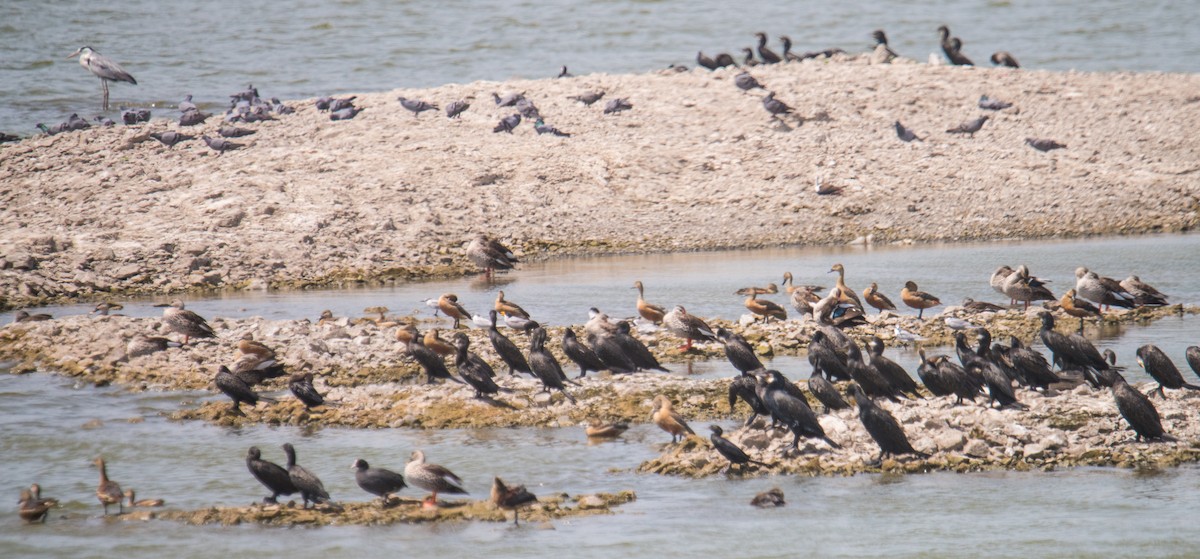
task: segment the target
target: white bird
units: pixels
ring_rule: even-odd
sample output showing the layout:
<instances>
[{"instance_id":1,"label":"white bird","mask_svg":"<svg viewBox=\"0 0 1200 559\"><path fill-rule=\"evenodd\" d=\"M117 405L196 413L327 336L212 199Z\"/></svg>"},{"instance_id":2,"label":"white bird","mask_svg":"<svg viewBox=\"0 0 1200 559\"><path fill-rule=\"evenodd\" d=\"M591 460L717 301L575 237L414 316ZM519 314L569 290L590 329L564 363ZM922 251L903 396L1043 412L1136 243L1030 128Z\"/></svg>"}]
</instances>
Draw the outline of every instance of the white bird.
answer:
<instances>
[{"instance_id":1,"label":"white bird","mask_svg":"<svg viewBox=\"0 0 1200 559\"><path fill-rule=\"evenodd\" d=\"M894 327L894 334L896 339L901 342L907 344L926 340L926 338L917 334L911 332L904 329L897 323Z\"/></svg>"},{"instance_id":2,"label":"white bird","mask_svg":"<svg viewBox=\"0 0 1200 559\"><path fill-rule=\"evenodd\" d=\"M530 326L533 321L517 315L510 315L505 313L501 313L504 319L505 324L510 328L520 330L525 330ZM490 327L490 319L488 324Z\"/></svg>"},{"instance_id":3,"label":"white bird","mask_svg":"<svg viewBox=\"0 0 1200 559\"><path fill-rule=\"evenodd\" d=\"M116 63L97 52L89 46L83 46L73 53L68 59L78 56L80 65L99 78L102 84L103 96L102 109L106 111L109 109L109 96L108 81L122 81L137 85L136 80Z\"/></svg>"},{"instance_id":4,"label":"white bird","mask_svg":"<svg viewBox=\"0 0 1200 559\"><path fill-rule=\"evenodd\" d=\"M434 316L437 317L440 309L439 304L439 298L429 298L424 300L424 304L428 307L432 308L434 312ZM488 324L490 327L490 322Z\"/></svg>"},{"instance_id":5,"label":"white bird","mask_svg":"<svg viewBox=\"0 0 1200 559\"><path fill-rule=\"evenodd\" d=\"M475 326L481 328L490 328L491 324L490 318L481 316L477 314L473 314L471 318L471 323Z\"/></svg>"},{"instance_id":6,"label":"white bird","mask_svg":"<svg viewBox=\"0 0 1200 559\"><path fill-rule=\"evenodd\" d=\"M978 329L979 327L974 325L967 320L955 317L945 317L944 321L947 326L952 329L957 330Z\"/></svg>"}]
</instances>

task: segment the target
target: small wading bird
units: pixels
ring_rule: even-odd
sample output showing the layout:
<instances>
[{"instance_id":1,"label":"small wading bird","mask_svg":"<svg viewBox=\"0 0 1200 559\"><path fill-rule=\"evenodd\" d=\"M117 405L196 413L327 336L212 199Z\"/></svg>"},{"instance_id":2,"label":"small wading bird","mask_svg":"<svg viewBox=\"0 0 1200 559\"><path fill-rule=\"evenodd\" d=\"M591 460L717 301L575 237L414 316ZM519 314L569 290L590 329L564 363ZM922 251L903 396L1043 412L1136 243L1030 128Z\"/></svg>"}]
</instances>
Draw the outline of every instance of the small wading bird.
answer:
<instances>
[{"instance_id":1,"label":"small wading bird","mask_svg":"<svg viewBox=\"0 0 1200 559\"><path fill-rule=\"evenodd\" d=\"M137 85L136 80L115 62L97 52L91 46L82 46L67 58L69 59L79 56L79 64L101 80L103 93L102 110L108 111L109 107L109 94L108 81L121 81Z\"/></svg>"}]
</instances>

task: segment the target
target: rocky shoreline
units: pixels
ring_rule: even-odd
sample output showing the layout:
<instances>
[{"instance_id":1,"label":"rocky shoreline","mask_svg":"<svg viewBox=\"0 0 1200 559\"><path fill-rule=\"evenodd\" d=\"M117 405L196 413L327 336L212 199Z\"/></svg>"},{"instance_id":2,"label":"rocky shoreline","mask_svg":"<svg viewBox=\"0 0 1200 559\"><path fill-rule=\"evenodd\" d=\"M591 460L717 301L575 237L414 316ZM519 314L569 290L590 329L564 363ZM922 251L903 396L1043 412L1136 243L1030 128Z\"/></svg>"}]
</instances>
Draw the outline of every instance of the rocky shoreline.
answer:
<instances>
[{"instance_id":1,"label":"rocky shoreline","mask_svg":"<svg viewBox=\"0 0 1200 559\"><path fill-rule=\"evenodd\" d=\"M734 70L664 72L630 75L587 75L567 79L477 83L359 95L356 104L368 110L352 121L332 122L308 100L291 102L297 113L257 125L245 148L217 156L198 141L167 148L148 135L177 126L167 120L32 138L0 148L0 310L64 301L199 291L337 286L472 273L462 252L475 231L488 231L529 260L572 255L847 243L861 238L880 243L1082 236L1192 230L1200 218L1200 185L1189 177L1197 170L1192 131L1200 127L1198 75L1025 71L900 63L870 66L865 56L836 55L832 60L754 68L752 73L802 116L785 122L768 118L758 94L745 94L732 85ZM512 108L493 106L490 93L524 91L554 126L574 133L569 139L535 135L530 128L494 135L490 128ZM397 95L434 101L471 100L472 106L458 121L435 115L415 119L394 100ZM1015 104L995 114L980 133L968 138L941 132L982 112L975 103L982 93ZM567 98L594 89L630 99L635 109L611 117ZM1044 154L1023 144L1026 137L1054 138L1069 147ZM902 143L891 129L897 119L924 136L924 142ZM813 182L843 188L841 195L817 196ZM186 132L213 134L215 118Z\"/></svg>"}]
</instances>

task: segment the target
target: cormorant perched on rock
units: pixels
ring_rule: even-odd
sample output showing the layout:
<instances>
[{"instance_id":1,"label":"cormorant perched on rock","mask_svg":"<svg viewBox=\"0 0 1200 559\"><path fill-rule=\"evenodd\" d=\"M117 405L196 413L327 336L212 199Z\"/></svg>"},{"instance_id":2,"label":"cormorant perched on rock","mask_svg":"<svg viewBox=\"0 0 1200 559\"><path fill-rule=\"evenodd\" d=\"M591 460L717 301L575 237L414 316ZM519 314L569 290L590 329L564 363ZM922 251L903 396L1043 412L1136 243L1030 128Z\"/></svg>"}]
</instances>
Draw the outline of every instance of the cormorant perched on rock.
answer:
<instances>
[{"instance_id":1,"label":"cormorant perched on rock","mask_svg":"<svg viewBox=\"0 0 1200 559\"><path fill-rule=\"evenodd\" d=\"M1119 412L1136 434L1135 440L1176 440L1165 433L1157 410L1148 397L1132 387L1122 378L1118 375L1112 375L1111 382L1111 389Z\"/></svg>"},{"instance_id":2,"label":"cormorant perched on rock","mask_svg":"<svg viewBox=\"0 0 1200 559\"><path fill-rule=\"evenodd\" d=\"M751 505L760 508L771 508L780 507L785 505L784 493L780 488L776 487L758 494L751 500Z\"/></svg>"},{"instance_id":3,"label":"cormorant perched on rock","mask_svg":"<svg viewBox=\"0 0 1200 559\"><path fill-rule=\"evenodd\" d=\"M723 472L727 471L735 464L740 465L743 469L746 464L754 464L769 468L771 465L763 462L751 459L748 454L739 447L727 439L723 437L723 429L718 425L713 424L709 426L712 433L710 436L710 440L716 450L731 463L721 470Z\"/></svg>"},{"instance_id":4,"label":"cormorant perched on rock","mask_svg":"<svg viewBox=\"0 0 1200 559\"><path fill-rule=\"evenodd\" d=\"M651 418L653 422L662 429L672 435L672 441L673 443L683 439L689 434L694 434L694 432L681 415L674 411L671 401L665 395L657 395L652 401L653 410Z\"/></svg>"},{"instance_id":5,"label":"cormorant perched on rock","mask_svg":"<svg viewBox=\"0 0 1200 559\"><path fill-rule=\"evenodd\" d=\"M782 59L775 53L766 46L768 39L766 34L762 32L755 33L755 35L758 40L757 53L764 64L775 64L781 62Z\"/></svg>"},{"instance_id":6,"label":"cormorant perched on rock","mask_svg":"<svg viewBox=\"0 0 1200 559\"><path fill-rule=\"evenodd\" d=\"M1021 68L1018 62L1012 54L1006 51L997 51L991 55L990 59L993 64L1013 68Z\"/></svg>"},{"instance_id":7,"label":"cormorant perched on rock","mask_svg":"<svg viewBox=\"0 0 1200 559\"><path fill-rule=\"evenodd\" d=\"M106 464L102 456L94 459L93 463L99 470L99 481L96 492L96 496L104 508L104 515L107 515L107 507L112 504L118 504L119 510L119 514L123 514L123 507L124 495L119 484L109 479L107 475Z\"/></svg>"},{"instance_id":8,"label":"cormorant perched on rock","mask_svg":"<svg viewBox=\"0 0 1200 559\"><path fill-rule=\"evenodd\" d=\"M600 371L606 369L606 366L592 349L588 347L578 340L573 330L570 327L564 328L562 344L563 350L567 357L577 364L580 368L579 378L583 378L589 370L594 371Z\"/></svg>"},{"instance_id":9,"label":"cormorant perched on rock","mask_svg":"<svg viewBox=\"0 0 1200 559\"><path fill-rule=\"evenodd\" d=\"M903 393L916 397L918 393L918 387L911 375L898 364L883 355L884 343L878 336L873 336L866 345L870 356L870 364L895 388Z\"/></svg>"},{"instance_id":10,"label":"cormorant perched on rock","mask_svg":"<svg viewBox=\"0 0 1200 559\"><path fill-rule=\"evenodd\" d=\"M744 55L743 65L747 67L751 67L759 65L759 61L754 58L754 54L752 49L748 47L741 49Z\"/></svg>"},{"instance_id":11,"label":"cormorant perched on rock","mask_svg":"<svg viewBox=\"0 0 1200 559\"><path fill-rule=\"evenodd\" d=\"M382 468L371 468L365 460L359 458L352 464L352 468L356 470L355 479L359 487L365 491L381 498L382 503L386 505L390 498L391 494L399 491L407 486L404 478L401 474Z\"/></svg>"},{"instance_id":12,"label":"cormorant perched on rock","mask_svg":"<svg viewBox=\"0 0 1200 559\"><path fill-rule=\"evenodd\" d=\"M305 405L306 409L311 409L325 404L324 396L318 392L313 383L314 375L310 372L294 374L290 379L288 386L293 395Z\"/></svg>"},{"instance_id":13,"label":"cormorant perched on rock","mask_svg":"<svg viewBox=\"0 0 1200 559\"><path fill-rule=\"evenodd\" d=\"M998 402L1001 408L1007 408L1028 409L1017 400L1009 378L995 366L986 360L979 359L971 362L965 369L968 375L981 379L983 383L987 388L989 396L989 405L993 402Z\"/></svg>"},{"instance_id":14,"label":"cormorant perched on rock","mask_svg":"<svg viewBox=\"0 0 1200 559\"><path fill-rule=\"evenodd\" d=\"M240 403L246 403L252 406L256 405L260 399L266 401L276 401L271 398L257 394L249 385L235 375L226 366L220 365L215 376L215 383L218 389L233 401L232 412L242 414Z\"/></svg>"},{"instance_id":15,"label":"cormorant perched on rock","mask_svg":"<svg viewBox=\"0 0 1200 559\"><path fill-rule=\"evenodd\" d=\"M254 445L247 451L246 464L251 474L263 485L271 491L271 495L264 497L263 502L274 504L280 495L292 495L298 491L292 482L287 470L277 464L262 459L260 449Z\"/></svg>"},{"instance_id":16,"label":"cormorant perched on rock","mask_svg":"<svg viewBox=\"0 0 1200 559\"><path fill-rule=\"evenodd\" d=\"M524 485L509 487L498 477L494 477L493 484L490 495L492 504L502 509L514 511L514 524L519 526L519 508L538 501L535 495L526 490Z\"/></svg>"},{"instance_id":17,"label":"cormorant perched on rock","mask_svg":"<svg viewBox=\"0 0 1200 559\"><path fill-rule=\"evenodd\" d=\"M462 382L452 377L442 357L428 347L424 346L422 338L418 336L414 336L407 344L407 350L410 356L414 358L425 372L428 383L433 383L435 378L450 380L456 382Z\"/></svg>"},{"instance_id":18,"label":"cormorant perched on rock","mask_svg":"<svg viewBox=\"0 0 1200 559\"><path fill-rule=\"evenodd\" d=\"M941 46L949 62L954 65L963 65L972 66L973 62L961 53L962 41L956 37L952 37L947 26L943 25L938 28Z\"/></svg>"},{"instance_id":19,"label":"cormorant perched on rock","mask_svg":"<svg viewBox=\"0 0 1200 559\"><path fill-rule=\"evenodd\" d=\"M840 353L836 343L828 337L825 331L819 330L812 334L808 348L808 360L814 371L818 371L833 380L850 380L850 375L847 366L848 358Z\"/></svg>"},{"instance_id":20,"label":"cormorant perched on rock","mask_svg":"<svg viewBox=\"0 0 1200 559\"><path fill-rule=\"evenodd\" d=\"M735 369L744 374L765 368L749 344L743 337L724 328L718 328L716 335L724 346L726 356Z\"/></svg>"},{"instance_id":21,"label":"cormorant perched on rock","mask_svg":"<svg viewBox=\"0 0 1200 559\"><path fill-rule=\"evenodd\" d=\"M879 406L868 396L864 393L861 387L855 384L853 389L859 417L868 433L881 449L880 460L889 455L914 454L923 457L928 457L928 455L915 450L911 445L904 431L899 423L891 413Z\"/></svg>"},{"instance_id":22,"label":"cormorant perched on rock","mask_svg":"<svg viewBox=\"0 0 1200 559\"><path fill-rule=\"evenodd\" d=\"M533 375L532 371L524 355L514 343L497 329L497 311L489 311L490 326L488 330L488 335L493 347L502 360L509 368L510 375L518 372Z\"/></svg>"},{"instance_id":23,"label":"cormorant perched on rock","mask_svg":"<svg viewBox=\"0 0 1200 559\"><path fill-rule=\"evenodd\" d=\"M898 397L903 396L900 389L892 385L890 381L871 365L869 360L864 360L863 355L857 344L853 342L851 354L846 361L846 370L852 380L859 384L869 395L886 398L894 402L899 402Z\"/></svg>"},{"instance_id":24,"label":"cormorant perched on rock","mask_svg":"<svg viewBox=\"0 0 1200 559\"><path fill-rule=\"evenodd\" d=\"M797 451L799 439L802 437L822 439L833 448L842 448L827 436L807 402L790 394L785 385L790 384L778 371L769 370L758 375L759 380L765 387L762 399L773 418L786 425L794 433L794 440L788 449Z\"/></svg>"},{"instance_id":25,"label":"cormorant perched on rock","mask_svg":"<svg viewBox=\"0 0 1200 559\"><path fill-rule=\"evenodd\" d=\"M475 398L482 398L486 395L495 394L503 390L493 379L495 374L491 366L475 353L469 351L470 341L466 334L460 332L453 335L456 348L456 367L461 378L475 390Z\"/></svg>"},{"instance_id":26,"label":"cormorant perched on rock","mask_svg":"<svg viewBox=\"0 0 1200 559\"><path fill-rule=\"evenodd\" d=\"M818 371L814 369L808 381L809 390L825 407L827 412L835 410L846 409L850 407L849 405L831 382L820 375Z\"/></svg>"},{"instance_id":27,"label":"cormorant perched on rock","mask_svg":"<svg viewBox=\"0 0 1200 559\"><path fill-rule=\"evenodd\" d=\"M1158 387L1147 395L1159 394L1160 398L1165 399L1164 388L1176 389L1185 388L1192 390L1200 390L1200 386L1185 382L1179 370L1167 355L1155 345L1147 344L1138 348L1136 352L1138 362L1150 376L1158 382Z\"/></svg>"},{"instance_id":28,"label":"cormorant perched on rock","mask_svg":"<svg viewBox=\"0 0 1200 559\"><path fill-rule=\"evenodd\" d=\"M669 372L669 370L662 366L646 345L631 334L631 327L628 321L619 321L616 326L616 333L611 336L622 350L640 370L655 370Z\"/></svg>"},{"instance_id":29,"label":"cormorant perched on rock","mask_svg":"<svg viewBox=\"0 0 1200 559\"><path fill-rule=\"evenodd\" d=\"M309 508L308 504L329 503L330 497L319 478L303 467L296 463L296 457L294 448L291 443L285 443L282 447L287 457L287 471L290 479L295 488L302 496L304 508Z\"/></svg>"},{"instance_id":30,"label":"cormorant perched on rock","mask_svg":"<svg viewBox=\"0 0 1200 559\"><path fill-rule=\"evenodd\" d=\"M732 380L728 389L728 401L731 412L735 407L736 403L739 398L751 408L752 414L743 424L747 426L751 425L760 415L770 417L770 412L757 394L757 379L751 375L740 375Z\"/></svg>"},{"instance_id":31,"label":"cormorant perched on rock","mask_svg":"<svg viewBox=\"0 0 1200 559\"><path fill-rule=\"evenodd\" d=\"M544 347L547 334L545 329L538 327L531 332L531 342L529 356L529 363L534 375L540 379L543 385L543 391L548 392L552 389L559 390L572 404L576 403L576 399L566 391L564 383L565 376L560 365L554 355Z\"/></svg>"},{"instance_id":32,"label":"cormorant perched on rock","mask_svg":"<svg viewBox=\"0 0 1200 559\"><path fill-rule=\"evenodd\" d=\"M731 66L737 66L732 56L726 53L719 53L714 59L704 55L702 51L697 53L697 64L710 70L715 70L722 67Z\"/></svg>"},{"instance_id":33,"label":"cormorant perched on rock","mask_svg":"<svg viewBox=\"0 0 1200 559\"><path fill-rule=\"evenodd\" d=\"M1031 387L1045 389L1050 385L1063 380L1053 372L1049 363L1041 353L1024 346L1018 338L1013 335L1010 339L1010 347L997 351L999 344L993 345L993 354L1004 364L1019 372L1025 383Z\"/></svg>"},{"instance_id":34,"label":"cormorant perched on rock","mask_svg":"<svg viewBox=\"0 0 1200 559\"><path fill-rule=\"evenodd\" d=\"M183 302L176 298L171 303L157 306L165 307L163 313L163 321L171 331L185 336L184 344L186 345L191 337L202 338L215 338L216 334L206 320L193 312L186 310Z\"/></svg>"},{"instance_id":35,"label":"cormorant perched on rock","mask_svg":"<svg viewBox=\"0 0 1200 559\"><path fill-rule=\"evenodd\" d=\"M918 370L918 376L934 396L941 396L952 395L957 397L956 405L961 404L963 399L974 400L982 384L980 380L970 378L962 368L952 362L945 356L935 356L927 360L923 349L919 349L919 353L921 361Z\"/></svg>"},{"instance_id":36,"label":"cormorant perched on rock","mask_svg":"<svg viewBox=\"0 0 1200 559\"><path fill-rule=\"evenodd\" d=\"M436 505L438 493L461 494L468 494L464 488L462 479L446 468L437 464L428 463L422 450L414 450L411 455L410 460L406 465L404 473L407 482L418 488L431 492L425 503Z\"/></svg>"},{"instance_id":37,"label":"cormorant perched on rock","mask_svg":"<svg viewBox=\"0 0 1200 559\"><path fill-rule=\"evenodd\" d=\"M1054 330L1054 317L1048 312L1044 312L1039 314L1043 324L1039 334L1042 343L1051 351L1054 362L1058 363L1061 369L1081 369L1085 371L1085 377L1093 386L1105 385L1103 374L1098 376L1094 373L1111 369L1110 365L1090 341L1077 334L1065 335Z\"/></svg>"}]
</instances>

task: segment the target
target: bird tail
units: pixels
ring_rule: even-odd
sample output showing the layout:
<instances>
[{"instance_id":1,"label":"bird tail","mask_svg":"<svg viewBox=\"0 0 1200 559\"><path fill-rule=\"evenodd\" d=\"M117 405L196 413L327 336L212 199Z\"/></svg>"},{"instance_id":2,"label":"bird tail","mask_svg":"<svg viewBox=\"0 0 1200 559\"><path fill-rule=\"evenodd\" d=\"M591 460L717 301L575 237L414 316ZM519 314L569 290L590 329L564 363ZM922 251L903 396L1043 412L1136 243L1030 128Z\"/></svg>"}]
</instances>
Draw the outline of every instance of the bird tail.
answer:
<instances>
[{"instance_id":1,"label":"bird tail","mask_svg":"<svg viewBox=\"0 0 1200 559\"><path fill-rule=\"evenodd\" d=\"M842 446L838 444L826 436L821 438L823 440L832 447L836 449L840 449L843 447Z\"/></svg>"},{"instance_id":2,"label":"bird tail","mask_svg":"<svg viewBox=\"0 0 1200 559\"><path fill-rule=\"evenodd\" d=\"M577 400L564 389L559 391L563 393L563 394L572 404L576 404Z\"/></svg>"},{"instance_id":3,"label":"bird tail","mask_svg":"<svg viewBox=\"0 0 1200 559\"><path fill-rule=\"evenodd\" d=\"M749 462L766 468L773 468L778 464L774 462L768 463L762 462L755 460L750 459Z\"/></svg>"},{"instance_id":4,"label":"bird tail","mask_svg":"<svg viewBox=\"0 0 1200 559\"><path fill-rule=\"evenodd\" d=\"M1184 389L1185 388L1192 390L1200 390L1200 386L1195 385L1187 383L1185 383L1182 385Z\"/></svg>"}]
</instances>

